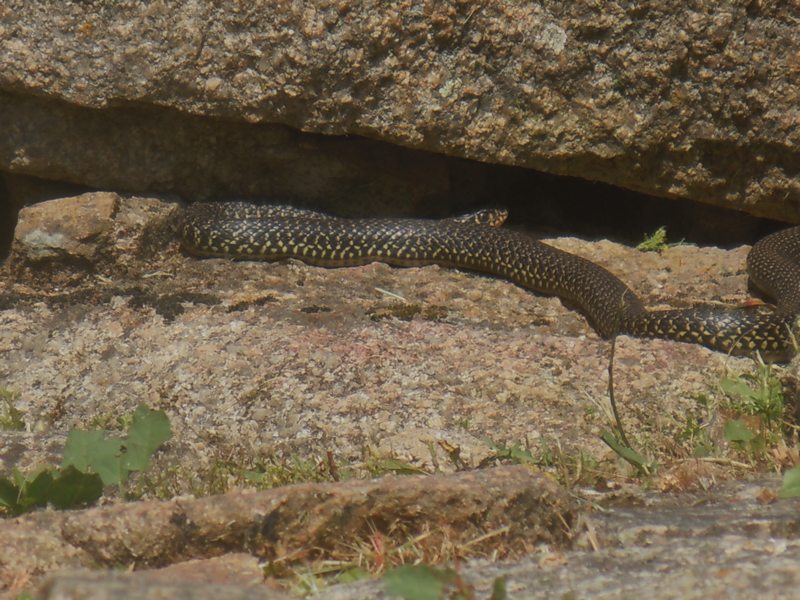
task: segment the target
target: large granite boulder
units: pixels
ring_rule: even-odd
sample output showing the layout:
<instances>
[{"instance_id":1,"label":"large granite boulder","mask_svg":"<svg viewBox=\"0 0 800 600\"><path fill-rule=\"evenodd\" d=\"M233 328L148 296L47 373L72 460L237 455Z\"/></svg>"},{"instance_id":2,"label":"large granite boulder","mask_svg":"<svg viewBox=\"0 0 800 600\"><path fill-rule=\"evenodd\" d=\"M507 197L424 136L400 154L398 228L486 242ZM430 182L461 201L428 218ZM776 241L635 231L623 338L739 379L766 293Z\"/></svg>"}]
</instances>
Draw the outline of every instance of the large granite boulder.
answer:
<instances>
[{"instance_id":1,"label":"large granite boulder","mask_svg":"<svg viewBox=\"0 0 800 600\"><path fill-rule=\"evenodd\" d=\"M0 121L6 124L0 142L0 170L99 187L197 196L274 194L316 202L333 194L364 205L382 199L419 205L447 196L459 182L459 162L393 146L594 179L657 195L696 199L791 221L800 221L800 101L797 23L792 7L748 1L676 6L663 0L637 5L621 2L474 3L470 2L252 2L239 6L201 2L97 2L63 3L11 0L0 9ZM298 133L361 136L354 141Z\"/></svg>"}]
</instances>

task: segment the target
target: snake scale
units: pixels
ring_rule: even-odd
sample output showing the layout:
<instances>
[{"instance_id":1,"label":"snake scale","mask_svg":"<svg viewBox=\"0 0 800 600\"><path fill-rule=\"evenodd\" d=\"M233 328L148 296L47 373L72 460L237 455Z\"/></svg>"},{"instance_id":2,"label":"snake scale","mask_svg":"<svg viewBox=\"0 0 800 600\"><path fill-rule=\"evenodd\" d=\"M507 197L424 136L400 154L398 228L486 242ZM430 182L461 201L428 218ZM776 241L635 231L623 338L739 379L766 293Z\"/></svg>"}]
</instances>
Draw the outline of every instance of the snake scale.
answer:
<instances>
[{"instance_id":1,"label":"snake scale","mask_svg":"<svg viewBox=\"0 0 800 600\"><path fill-rule=\"evenodd\" d=\"M617 334L695 343L726 353L741 355L760 353L766 360L787 361L795 352L794 332L800 307L800 226L771 234L755 244L748 257L748 271L753 282L778 302L774 311L702 305L684 309L648 310L632 290L608 270L584 258L554 248L519 232L500 227L506 215L501 211L483 211L462 217L438 220L395 218L346 219L284 206L269 206L233 202L229 203L195 203L181 210L177 230L183 247L194 255L271 260L294 258L312 265L328 267L356 266L378 261L394 266L418 266L434 264L494 275L536 292L562 297L583 312L601 335L607 338Z\"/></svg>"}]
</instances>

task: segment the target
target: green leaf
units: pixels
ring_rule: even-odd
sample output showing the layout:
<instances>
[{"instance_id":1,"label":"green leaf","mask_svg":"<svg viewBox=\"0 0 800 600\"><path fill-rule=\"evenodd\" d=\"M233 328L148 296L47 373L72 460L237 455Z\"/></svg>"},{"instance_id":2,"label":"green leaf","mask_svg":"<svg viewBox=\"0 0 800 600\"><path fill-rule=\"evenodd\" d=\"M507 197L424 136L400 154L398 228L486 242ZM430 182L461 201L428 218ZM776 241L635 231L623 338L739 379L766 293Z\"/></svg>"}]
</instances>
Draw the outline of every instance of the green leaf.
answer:
<instances>
[{"instance_id":1,"label":"green leaf","mask_svg":"<svg viewBox=\"0 0 800 600\"><path fill-rule=\"evenodd\" d=\"M96 430L91 431L73 430L69 432L62 462L62 468L72 465L79 471L85 472L90 469L99 475L105 485L122 485L127 478L129 472L122 465L122 441L119 437L105 438L104 432Z\"/></svg>"},{"instance_id":2,"label":"green leaf","mask_svg":"<svg viewBox=\"0 0 800 600\"><path fill-rule=\"evenodd\" d=\"M498 448L496 452L496 459L504 459L511 460L519 464L535 464L535 460L530 452L516 445L512 445L514 446Z\"/></svg>"},{"instance_id":3,"label":"green leaf","mask_svg":"<svg viewBox=\"0 0 800 600\"><path fill-rule=\"evenodd\" d=\"M18 468L14 467L12 471L13 482L16 487L21 490L26 484L26 477Z\"/></svg>"},{"instance_id":4,"label":"green leaf","mask_svg":"<svg viewBox=\"0 0 800 600\"><path fill-rule=\"evenodd\" d=\"M52 470L47 469L41 471L37 474L29 476L21 490L19 505L20 509L24 512L36 507L43 507L47 505L50 492L53 486L53 477Z\"/></svg>"},{"instance_id":5,"label":"green leaf","mask_svg":"<svg viewBox=\"0 0 800 600\"><path fill-rule=\"evenodd\" d=\"M48 468L33 473L24 479L21 486L17 486L7 479L0 477L0 506L4 506L11 514L18 515L36 508L52 504L57 508L70 508L80 504L92 503L98 499L102 493L102 481L98 475L83 473L71 466L60 472L56 469Z\"/></svg>"},{"instance_id":6,"label":"green leaf","mask_svg":"<svg viewBox=\"0 0 800 600\"><path fill-rule=\"evenodd\" d=\"M103 480L97 473L84 473L70 465L61 471L58 477L54 479L52 488L49 493L48 501L57 508L62 509L72 508L81 505L92 504L99 499L103 491Z\"/></svg>"},{"instance_id":7,"label":"green leaf","mask_svg":"<svg viewBox=\"0 0 800 600\"><path fill-rule=\"evenodd\" d=\"M726 423L723 434L725 439L730 442L734 442L747 443L753 440L756 436L756 434L749 430L741 420L731 420Z\"/></svg>"},{"instance_id":8,"label":"green leaf","mask_svg":"<svg viewBox=\"0 0 800 600\"><path fill-rule=\"evenodd\" d=\"M139 405L136 410L133 417L133 421L129 429L125 446L126 451L123 456L123 467L131 471L142 471L149 468L151 455L171 436L171 430L169 420L163 411L151 409L145 405Z\"/></svg>"},{"instance_id":9,"label":"green leaf","mask_svg":"<svg viewBox=\"0 0 800 600\"><path fill-rule=\"evenodd\" d=\"M778 498L787 498L800 496L800 466L796 466L791 469L787 470L784 474L782 486L778 493Z\"/></svg>"},{"instance_id":10,"label":"green leaf","mask_svg":"<svg viewBox=\"0 0 800 600\"><path fill-rule=\"evenodd\" d=\"M105 485L116 485L120 488L127 479L129 472L123 465L123 440L118 437L104 439L97 445L95 453L91 460L90 465L91 469L99 475Z\"/></svg>"},{"instance_id":11,"label":"green leaf","mask_svg":"<svg viewBox=\"0 0 800 600\"><path fill-rule=\"evenodd\" d=\"M601 434L601 439L616 453L622 458L641 471L645 473L650 473L653 469L654 465L651 461L631 448L618 441L612 433L606 431Z\"/></svg>"},{"instance_id":12,"label":"green leaf","mask_svg":"<svg viewBox=\"0 0 800 600\"><path fill-rule=\"evenodd\" d=\"M20 491L19 487L7 478L0 478L0 507L5 507L7 511L13 514L18 514L18 503Z\"/></svg>"},{"instance_id":13,"label":"green leaf","mask_svg":"<svg viewBox=\"0 0 800 600\"><path fill-rule=\"evenodd\" d=\"M86 472L89 468L94 457L97 451L97 447L102 443L105 437L104 432L99 430L87 431L72 429L68 433L63 455L61 467L63 468L71 465L80 471Z\"/></svg>"},{"instance_id":14,"label":"green leaf","mask_svg":"<svg viewBox=\"0 0 800 600\"><path fill-rule=\"evenodd\" d=\"M761 395L757 391L753 390L744 379L740 377L734 378L725 377L720 380L720 387L726 395L750 402L757 401Z\"/></svg>"},{"instance_id":15,"label":"green leaf","mask_svg":"<svg viewBox=\"0 0 800 600\"><path fill-rule=\"evenodd\" d=\"M437 569L424 565L416 566L401 566L387 572L383 579L387 594L400 596L405 600L438 600L443 597L447 585L453 583L457 574L451 569Z\"/></svg>"}]
</instances>

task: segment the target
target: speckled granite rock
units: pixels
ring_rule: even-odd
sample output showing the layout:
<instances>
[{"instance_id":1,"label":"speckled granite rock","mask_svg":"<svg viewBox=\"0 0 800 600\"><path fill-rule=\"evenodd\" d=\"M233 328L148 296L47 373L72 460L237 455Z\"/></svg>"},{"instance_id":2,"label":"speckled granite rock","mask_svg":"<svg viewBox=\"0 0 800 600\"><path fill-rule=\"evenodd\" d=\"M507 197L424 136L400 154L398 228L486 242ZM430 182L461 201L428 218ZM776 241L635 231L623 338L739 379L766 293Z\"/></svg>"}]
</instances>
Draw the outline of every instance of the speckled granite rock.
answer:
<instances>
[{"instance_id":1,"label":"speckled granite rock","mask_svg":"<svg viewBox=\"0 0 800 600\"><path fill-rule=\"evenodd\" d=\"M790 5L740 1L709 8L703 5L681 7L665 1L633 6L626 2L546 2L542 3L404 2L253 2L235 9L207 2L149 3L60 3L9 1L0 8L0 121L13 124L0 139L0 169L103 187L183 193L287 193L308 198L313 179L295 177L319 156L303 147L318 142L274 124L316 133L364 136L422 150L590 178L656 194L691 198L800 222L800 120L797 78L797 15ZM322 153L319 187L336 186L337 165L355 201L367 201L376 191L359 189L354 170L365 173L376 159L358 142L354 159ZM377 160L382 171L412 172L402 160L393 162L388 153ZM376 180L374 187L383 190L392 182ZM225 119L192 119L178 113Z\"/></svg>"},{"instance_id":2,"label":"speckled granite rock","mask_svg":"<svg viewBox=\"0 0 800 600\"><path fill-rule=\"evenodd\" d=\"M47 220L75 206L116 207L108 214L110 237L97 236L88 269L67 272L15 251L0 278L0 386L11 392L26 432L4 431L0 437L0 471L58 461L58 446L70 428L113 424L142 401L168 412L174 436L156 458L146 494L167 496L210 488L209 480L234 474L220 469L230 462L247 469L276 460L340 460L343 468L374 457L403 459L413 468L444 472L492 462L491 444L527 446L536 455L579 456L614 473L614 457L598 438L607 427L606 388L608 342L597 337L582 317L556 299L536 296L504 281L437 268L393 269L379 263L353 269L319 269L293 262L273 264L196 259L180 254L168 228L174 205L157 199L98 193L55 201L26 214L26 230L50 230ZM224 535L232 511L220 509L204 537L175 515L187 515L187 500L112 508L68 516L49 511L1 525L8 581L24 586L28 574L100 562L158 564L212 550L242 549ZM721 375L752 370L752 363L686 344L619 338L616 356L617 394L628 435L656 460L689 454L684 438L688 416L704 421L710 436L719 435L720 419L714 407ZM642 514L617 513L617 526L588 529L583 544L604 546L604 554L574 554L586 592L620 589L632 593L646 587L648 565L679 570L682 589L690 589L707 568L699 558L710 555L741 574L736 584L755 591L761 582L742 567L752 558L779 585L793 586L796 523L781 510L766 511L778 528L758 530L760 535L786 535L779 545L749 544L737 531L753 531L753 500L749 495L745 515L723 541L688 543L684 554L673 558L681 543L657 539L665 525L655 517L648 530ZM549 242L588 257L623 275L650 304L675 304L710 298L732 302L745 298L744 247L729 251L678 245L659 253L643 253L614 243L561 239ZM473 578L487 585L498 574L510 574L520 590L568 592L576 583L558 551L519 565L488 566ZM513 494L507 489L486 495L486 471L477 471L457 497L502 502ZM673 478L708 485L731 474L689 462ZM376 583L331 592L379 598ZM64 220L60 233L82 238L83 222ZM252 498L234 494L233 505L252 508ZM222 506L200 502L190 521L198 524L202 507ZM724 586L724 569L719 579L698 590ZM724 506L705 519L719 522ZM443 499L455 488L453 483L441 488ZM111 581L111 588L125 590L128 583ZM148 533L137 519L146 519L154 533ZM60 253L44 260L60 265ZM433 501L435 494L427 488L423 499ZM241 480L212 484L224 488ZM607 567L615 577L598 576Z\"/></svg>"},{"instance_id":3,"label":"speckled granite rock","mask_svg":"<svg viewBox=\"0 0 800 600\"><path fill-rule=\"evenodd\" d=\"M33 265L41 263L62 264L80 263L90 266L102 261L102 253L107 253L114 243L113 225L120 198L111 192L75 197L65 200L46 202L21 210L15 232L14 247L16 254L14 260Z\"/></svg>"},{"instance_id":4,"label":"speckled granite rock","mask_svg":"<svg viewBox=\"0 0 800 600\"><path fill-rule=\"evenodd\" d=\"M247 552L263 560L291 564L317 557L346 558L354 545L379 534L388 546L396 547L423 533L427 542L419 547L423 557L445 544L470 544L472 554L490 555L499 547L498 557L521 556L536 546L567 547L577 517L575 500L551 479L517 465L442 476L405 478L387 477L375 480L289 486L260 492L244 491L198 499L182 497L167 501L141 502L80 511L42 512L0 522L3 544L0 548L0 593L15 579L34 578L58 569L82 567L113 567L130 564L139 568L168 565L189 559L208 558L227 553ZM253 582L252 568L243 572L239 567L232 573L226 568L205 570L207 583L261 584L263 575ZM197 583L198 575L186 564L167 573L148 572L138 579L153 582L172 577Z\"/></svg>"},{"instance_id":5,"label":"speckled granite rock","mask_svg":"<svg viewBox=\"0 0 800 600\"><path fill-rule=\"evenodd\" d=\"M233 600L292 600L293 596L268 587L232 583L228 584L200 583L176 577L168 580L154 581L130 573L74 571L53 576L37 593L38 600L62 600L66 598L73 600L127 600L131 598L142 600L215 600L222 598Z\"/></svg>"},{"instance_id":6,"label":"speckled granite rock","mask_svg":"<svg viewBox=\"0 0 800 600\"><path fill-rule=\"evenodd\" d=\"M644 496L637 499L638 506L621 506L605 502L602 510L586 514L582 537L576 549L541 551L514 561L469 560L457 565L462 578L477 591L477 597L488 597L495 578L504 578L509 598L597 597L612 598L696 599L717 598L748 599L755 594L766 599L793 598L800 583L800 544L797 540L799 499L768 503L761 502L763 488L778 485L777 480L723 485L714 490L689 494ZM57 592L76 598L125 598L146 592L167 594L171 597L202 597L204 589L220 592L213 584L200 587L191 579L174 578L161 586L148 572L127 574L85 573L56 574L40 593L42 598L62 598ZM355 583L328 586L314 596L328 600L377 599L389 598L382 581L369 579ZM225 591L229 597L260 597L253 594L278 594L248 586L246 581L230 581Z\"/></svg>"},{"instance_id":7,"label":"speckled granite rock","mask_svg":"<svg viewBox=\"0 0 800 600\"><path fill-rule=\"evenodd\" d=\"M205 470L226 456L264 458L277 455L318 455L332 449L348 461L363 458L366 449L395 452L417 465L452 467L440 445L464 447L462 459L472 467L486 458L485 437L501 443L583 450L600 458L609 456L597 433L607 425L605 409L608 342L597 336L582 317L555 298L537 296L505 281L438 268L394 269L379 263L351 269L320 269L292 262L274 264L196 259L182 255L168 229L174 205L157 200L98 193L46 204L34 214L49 215L75 203L119 203L113 219L113 242L86 271L69 271L27 261L15 250L0 281L0 382L15 393L28 431L59 432L133 410L140 401L168 411L178 440L176 455L189 473ZM730 358L692 345L624 338L618 340L616 381L624 419L632 431L645 431L656 449L670 451L688 413L703 419L711 417L698 399L718 396L718 381L726 372L753 368L750 359ZM566 250L582 254L621 274L650 305L690 303L699 299L737 302L746 298L745 247L730 251L677 245L661 253L644 253L612 243L562 239L551 242ZM28 220L22 227L47 230L50 224ZM175 491L187 491L188 479L175 478ZM8 446L19 460L23 437ZM37 463L35 450L21 464Z\"/></svg>"},{"instance_id":8,"label":"speckled granite rock","mask_svg":"<svg viewBox=\"0 0 800 600\"><path fill-rule=\"evenodd\" d=\"M622 508L610 506L588 516L589 530L600 538L583 550L529 557L512 563L490 564L484 560L472 561L460 567L463 578L478 591L477 597L489 597L494 578L505 577L509 598L541 599L560 598L636 598L702 600L709 598L749 599L755 596L772 600L796 596L800 580L800 542L798 538L798 498L767 505L759 501L760 484L734 483L709 492L644 498L643 506ZM326 600L381 600L390 598L381 582L366 581L355 584L338 586L324 590L320 597Z\"/></svg>"}]
</instances>

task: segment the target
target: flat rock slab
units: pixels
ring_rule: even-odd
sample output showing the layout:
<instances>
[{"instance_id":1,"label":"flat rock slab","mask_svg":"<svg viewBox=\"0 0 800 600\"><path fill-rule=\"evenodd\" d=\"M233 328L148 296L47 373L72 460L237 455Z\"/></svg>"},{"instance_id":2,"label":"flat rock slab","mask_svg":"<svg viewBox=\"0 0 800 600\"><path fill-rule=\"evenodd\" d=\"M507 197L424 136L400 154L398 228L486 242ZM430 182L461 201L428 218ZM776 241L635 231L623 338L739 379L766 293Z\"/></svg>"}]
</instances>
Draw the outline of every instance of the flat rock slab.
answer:
<instances>
[{"instance_id":1,"label":"flat rock slab","mask_svg":"<svg viewBox=\"0 0 800 600\"><path fill-rule=\"evenodd\" d=\"M81 206L113 206L91 251L72 243L46 260L28 251L40 242L20 234L0 280L0 380L20 412L25 431L0 431L0 471L58 462L67 430L112 425L143 401L168 413L174 434L140 485L149 497L205 492L240 470L276 461L304 460L341 469L376 458L399 459L420 470L447 472L496 462L493 445L528 447L537 457L582 457L582 464L614 465L615 457L598 438L609 425L605 398L609 344L558 299L537 296L504 281L439 268L393 269L379 263L352 269L320 269L293 262L274 264L195 259L181 254L170 231L175 205L158 199L100 193L56 201L21 215L26 231L50 231L55 222L64 238L83 236L85 222L65 217ZM564 491L521 468L496 471L512 488L492 487L487 470L419 481L425 492L416 497L406 479L345 483L342 488L307 485L305 497L295 489L199 500L185 499L101 508L79 513L44 512L0 524L6 553L0 563L20 574L5 576L11 583L61 567L132 563L157 566L234 550L264 557L281 554L263 515L300 509L306 517L325 506L319 494L352 493L355 506L393 496L369 495L370 486L388 486L406 500L404 518L420 519L427 499L448 509L436 518L460 526L475 524L456 509L469 505L492 523L468 532L473 539L516 523L535 536L519 546L527 551L543 541L558 545L565 530L559 515L575 515L571 504L560 504ZM731 358L688 344L619 338L616 355L617 396L628 435L654 459L666 461L692 453L686 434L688 417L707 421L709 435L722 440L714 410L720 376L753 370L752 360ZM522 591L569 590L571 565L585 569L585 590L630 590L613 586L654 564L684 573L690 582L699 577L699 560L731 535L732 555L715 555L719 563L737 569L751 558L786 585L794 585L796 525L784 511L766 534L786 541L783 554L759 540L748 546L753 520L741 519L735 529L719 529L691 537L683 560L670 559L680 544L659 537L682 520L673 515L631 533L646 514L620 511L614 526L591 514L584 544L606 553L570 554L566 566L522 564L550 587L515 582ZM727 251L678 245L659 253L644 253L612 243L562 239L549 242L589 257L623 276L651 305L691 303L702 298L736 302L746 299L745 248ZM337 530L323 518L317 528L288 518L291 542L316 547ZM694 484L709 485L736 472L706 461L682 463ZM515 513L529 505L531 490L551 490L562 511ZM477 565L475 581L488 586L500 567ZM740 569L742 589L758 590L759 582ZM339 524L353 525L340 504L333 503ZM725 509L715 509L700 518L719 523ZM69 252L95 257L94 262L73 261ZM590 579L605 567L620 576ZM743 510L760 515L750 495ZM539 529L537 518L554 517ZM369 598L376 588L361 584ZM248 516L230 524L235 512Z\"/></svg>"},{"instance_id":2,"label":"flat rock slab","mask_svg":"<svg viewBox=\"0 0 800 600\"><path fill-rule=\"evenodd\" d=\"M569 543L577 517L575 501L555 481L517 465L450 475L403 478L387 477L378 480L289 486L261 492L238 492L198 499L188 498L134 503L70 512L42 512L0 522L0 583L26 582L49 571L75 567L111 568L125 564L147 567L161 566L228 553L247 552L265 561L289 564L323 557L331 560L350 555L354 546L380 535L387 547L398 547L417 536L420 555L434 554L445 544L470 546L472 553L502 557L522 555L540 544L563 548ZM253 584L251 571L239 569L232 573L213 562L203 575L207 584ZM138 579L149 584L171 579L197 584L197 565L183 564L159 575L146 571Z\"/></svg>"},{"instance_id":3,"label":"flat rock slab","mask_svg":"<svg viewBox=\"0 0 800 600\"><path fill-rule=\"evenodd\" d=\"M460 3L310 2L254 2L235 10L205 2L117 3L98 9L93 5L11 0L0 9L0 121L13 124L0 139L0 170L104 188L196 194L266 194L284 192L300 198L321 198L347 183L350 198L363 203L387 190L417 192L406 163L420 158L386 151L377 163L369 158L370 147L304 153L303 144L325 145L312 136L297 136L295 129L319 134L356 135L420 150L598 180L657 195L690 198L795 222L800 221L800 113L797 80L797 14L790 5L739 1L711 11L701 4L676 11L672 2L661 0L641 6L626 2ZM442 165L434 161L413 172L425 178ZM378 186L363 182L371 164Z\"/></svg>"},{"instance_id":4,"label":"flat rock slab","mask_svg":"<svg viewBox=\"0 0 800 600\"><path fill-rule=\"evenodd\" d=\"M534 555L517 561L492 564L484 560L471 561L460 568L461 575L477 592L477 597L489 597L494 579L505 578L509 598L541 599L571 597L682 599L728 598L781 598L794 596L800 582L799 499L764 503L762 490L775 488L777 480L723 484L714 490L694 493L649 495L621 502L602 501L600 510L586 514L586 527L575 551ZM380 582L366 582L329 588L320 595L327 600L389 598Z\"/></svg>"},{"instance_id":5,"label":"flat rock slab","mask_svg":"<svg viewBox=\"0 0 800 600\"><path fill-rule=\"evenodd\" d=\"M132 598L143 600L215 600L221 598L233 600L288 600L296 597L266 586L228 585L186 582L176 578L171 581L153 581L135 574L85 572L80 571L61 574L52 578L38 591L37 599L46 600L59 600L67 597L73 600L126 600Z\"/></svg>"},{"instance_id":6,"label":"flat rock slab","mask_svg":"<svg viewBox=\"0 0 800 600\"><path fill-rule=\"evenodd\" d=\"M764 502L763 490L775 487L777 479L757 482L724 484L711 491L671 495L661 494L611 501L606 497L595 510L584 514L575 550L540 550L518 560L494 562L475 560L463 562L458 568L463 580L476 591L477 597L488 597L495 579L504 578L509 598L598 597L617 598L645 597L659 599L676 598L697 599L713 597L752 598L754 593L765 598L791 598L800 583L800 543L797 538L800 500ZM102 573L71 573L55 575L42 591L42 598L58 598L61 593L76 598L157 597L158 592L173 597L208 597L206 590L227 592L232 597L284 597L270 591L231 582L225 589L213 584L200 588L193 579L165 582L146 571L125 575ZM356 583L331 586L320 590L316 596L330 600L388 598L382 581L367 580ZM198 566L214 562L248 563L246 558L191 561Z\"/></svg>"},{"instance_id":7,"label":"flat rock slab","mask_svg":"<svg viewBox=\"0 0 800 600\"><path fill-rule=\"evenodd\" d=\"M172 446L186 472L166 483L174 494L190 491L194 475L230 459L257 461L282 456L325 456L328 451L349 462L379 451L424 468L455 469L446 448L458 447L463 466L477 466L489 453L485 437L496 444L584 452L598 460L613 456L597 436L608 426L607 379L609 345L588 326L584 318L554 298L539 297L505 281L437 268L393 269L378 263L352 269L321 269L294 262L275 264L194 259L181 254L169 229L175 206L155 199L121 198L108 234L97 238L99 261L88 275L69 260L41 263L23 234L7 267L10 276L0 281L1 377L24 415L26 430L62 435L71 427L114 421L143 402L168 412L176 436ZM658 453L678 453L688 414L706 421L722 375L752 370L750 359L730 358L693 345L619 338L616 353L616 390L627 429ZM746 299L745 248L729 251L678 246L660 253L644 253L611 243L561 239L551 243L591 258L621 275L652 305L717 299L735 303ZM59 215L92 198L104 206L110 199L106 193L47 203L21 215L24 229L52 227L32 217L47 214L61 224ZM23 453L31 434L6 433L4 464L34 464L47 457L40 452Z\"/></svg>"}]
</instances>

